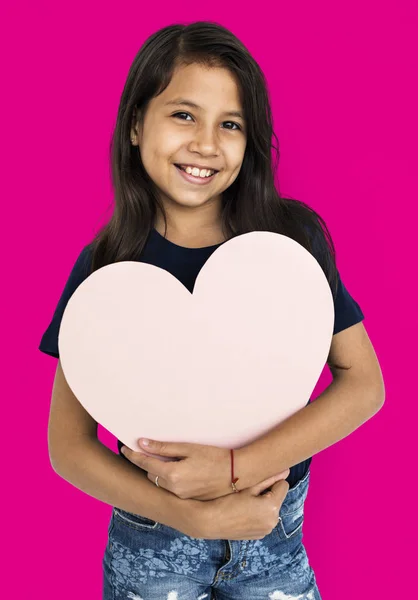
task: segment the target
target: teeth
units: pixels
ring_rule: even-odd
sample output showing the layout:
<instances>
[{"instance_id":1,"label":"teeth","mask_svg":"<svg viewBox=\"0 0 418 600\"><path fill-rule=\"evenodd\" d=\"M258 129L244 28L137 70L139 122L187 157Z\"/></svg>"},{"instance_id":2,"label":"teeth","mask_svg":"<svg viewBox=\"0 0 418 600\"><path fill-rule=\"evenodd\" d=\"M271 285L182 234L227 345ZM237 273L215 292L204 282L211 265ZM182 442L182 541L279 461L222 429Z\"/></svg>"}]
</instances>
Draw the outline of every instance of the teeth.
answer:
<instances>
[{"instance_id":1,"label":"teeth","mask_svg":"<svg viewBox=\"0 0 418 600\"><path fill-rule=\"evenodd\" d=\"M204 178L212 175L214 172L213 170L205 169L200 170L196 167L193 167L181 165L181 166L188 174L192 174L193 176L198 177Z\"/></svg>"}]
</instances>

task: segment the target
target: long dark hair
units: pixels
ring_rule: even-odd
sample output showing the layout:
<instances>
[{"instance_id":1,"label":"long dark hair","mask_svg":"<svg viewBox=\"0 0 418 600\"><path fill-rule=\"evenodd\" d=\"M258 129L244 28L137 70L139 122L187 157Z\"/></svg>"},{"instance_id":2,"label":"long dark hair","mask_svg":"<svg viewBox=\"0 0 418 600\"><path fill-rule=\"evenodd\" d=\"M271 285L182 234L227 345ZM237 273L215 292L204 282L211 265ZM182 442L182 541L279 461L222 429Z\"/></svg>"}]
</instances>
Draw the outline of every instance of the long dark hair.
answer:
<instances>
[{"instance_id":1,"label":"long dark hair","mask_svg":"<svg viewBox=\"0 0 418 600\"><path fill-rule=\"evenodd\" d=\"M333 241L324 221L313 209L301 201L282 197L274 182L279 159L278 145L273 145L272 136L278 141L273 129L271 110L265 78L259 66L242 42L223 26L211 21L198 21L187 25L176 24L165 27L152 34L141 47L130 68L122 94L111 144L111 171L115 200L114 211L109 221L100 229L91 243L92 253L91 272L113 262L138 259L153 226L157 203L167 226L166 215L156 193L153 183L144 169L137 147L131 145L130 138L133 115L140 122L151 99L164 91L169 84L175 68L194 63L210 67L224 67L234 74L239 85L247 127L247 143L242 167L236 180L222 194L222 229L226 239L252 231L271 231L289 236L315 255L327 278L334 295L337 290L338 279ZM276 152L276 160L272 165L271 148Z\"/></svg>"}]
</instances>

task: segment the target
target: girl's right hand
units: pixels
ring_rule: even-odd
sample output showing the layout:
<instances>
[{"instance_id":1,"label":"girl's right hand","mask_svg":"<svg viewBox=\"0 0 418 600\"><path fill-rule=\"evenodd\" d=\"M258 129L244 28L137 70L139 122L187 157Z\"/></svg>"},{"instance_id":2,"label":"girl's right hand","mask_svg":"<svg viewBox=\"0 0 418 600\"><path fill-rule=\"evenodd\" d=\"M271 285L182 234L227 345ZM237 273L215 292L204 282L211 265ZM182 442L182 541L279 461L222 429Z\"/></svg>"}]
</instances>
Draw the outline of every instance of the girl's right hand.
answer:
<instances>
[{"instance_id":1,"label":"girl's right hand","mask_svg":"<svg viewBox=\"0 0 418 600\"><path fill-rule=\"evenodd\" d=\"M206 539L252 540L261 539L272 532L278 523L280 509L289 489L289 483L282 477L287 477L290 471L288 469L285 475L281 474L273 476L254 486L241 491L227 495L205 503L201 523L201 535L197 536ZM271 487L271 491L262 494L263 491Z\"/></svg>"}]
</instances>

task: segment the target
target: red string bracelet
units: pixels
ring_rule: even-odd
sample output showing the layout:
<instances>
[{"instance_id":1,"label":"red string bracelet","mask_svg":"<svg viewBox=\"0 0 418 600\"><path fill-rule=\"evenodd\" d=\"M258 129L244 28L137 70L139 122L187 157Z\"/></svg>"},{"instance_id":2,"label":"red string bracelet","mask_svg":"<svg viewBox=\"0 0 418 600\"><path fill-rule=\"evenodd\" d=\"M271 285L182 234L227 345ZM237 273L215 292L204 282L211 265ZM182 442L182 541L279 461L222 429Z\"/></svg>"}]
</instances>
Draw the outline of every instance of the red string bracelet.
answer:
<instances>
[{"instance_id":1,"label":"red string bracelet","mask_svg":"<svg viewBox=\"0 0 418 600\"><path fill-rule=\"evenodd\" d=\"M239 493L239 491L236 487L236 482L240 479L234 477L234 464L233 449L230 450L231 456L231 484L233 491Z\"/></svg>"}]
</instances>

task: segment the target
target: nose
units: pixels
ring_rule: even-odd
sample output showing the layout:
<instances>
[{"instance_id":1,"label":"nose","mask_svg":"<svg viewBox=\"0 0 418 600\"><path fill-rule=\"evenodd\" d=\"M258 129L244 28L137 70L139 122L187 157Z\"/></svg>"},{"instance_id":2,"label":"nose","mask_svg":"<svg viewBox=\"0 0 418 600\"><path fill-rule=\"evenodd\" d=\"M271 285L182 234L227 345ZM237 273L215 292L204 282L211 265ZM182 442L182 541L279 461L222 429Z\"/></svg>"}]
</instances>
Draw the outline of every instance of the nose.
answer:
<instances>
[{"instance_id":1,"label":"nose","mask_svg":"<svg viewBox=\"0 0 418 600\"><path fill-rule=\"evenodd\" d=\"M206 156L218 156L219 148L216 133L212 127L201 127L194 131L193 139L190 144L190 151L197 151Z\"/></svg>"}]
</instances>

